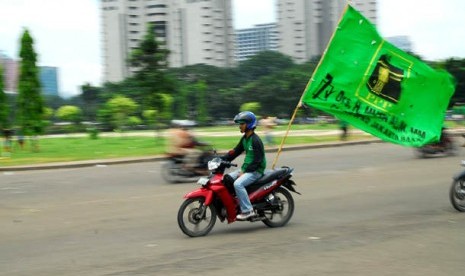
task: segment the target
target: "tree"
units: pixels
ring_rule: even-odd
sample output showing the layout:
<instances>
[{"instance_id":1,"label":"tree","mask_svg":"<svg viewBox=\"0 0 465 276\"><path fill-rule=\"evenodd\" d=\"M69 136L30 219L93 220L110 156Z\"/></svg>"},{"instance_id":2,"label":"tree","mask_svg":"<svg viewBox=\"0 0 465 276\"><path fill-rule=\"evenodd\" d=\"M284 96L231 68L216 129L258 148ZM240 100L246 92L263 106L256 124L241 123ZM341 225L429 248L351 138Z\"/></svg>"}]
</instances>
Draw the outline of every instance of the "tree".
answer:
<instances>
[{"instance_id":1,"label":"tree","mask_svg":"<svg viewBox=\"0 0 465 276\"><path fill-rule=\"evenodd\" d=\"M197 111L196 117L197 121L203 124L207 122L208 118L207 104L206 101L206 92L207 86L205 82L203 81L199 81L196 85L197 98L196 99L196 113Z\"/></svg>"},{"instance_id":2,"label":"tree","mask_svg":"<svg viewBox=\"0 0 465 276\"><path fill-rule=\"evenodd\" d=\"M82 111L79 107L70 105L66 105L57 109L56 113L55 111L55 116L61 120L70 123L72 123L72 125L67 125L63 127L69 132L72 132L77 130L78 125L81 121L82 117Z\"/></svg>"},{"instance_id":3,"label":"tree","mask_svg":"<svg viewBox=\"0 0 465 276\"><path fill-rule=\"evenodd\" d=\"M145 109L149 109L162 110L163 106L163 98L162 94L172 94L170 93L176 89L173 81L164 71L167 66L167 59L169 52L167 49L156 40L154 24L148 24L147 31L137 48L131 52L129 62L135 72L134 77L132 80L135 84L134 90L137 91L136 100L136 101L141 102L145 105Z\"/></svg>"},{"instance_id":4,"label":"tree","mask_svg":"<svg viewBox=\"0 0 465 276\"><path fill-rule=\"evenodd\" d=\"M309 64L300 65L268 75L262 77L243 86L244 93L248 102L259 102L261 105L261 113L269 116L290 117L304 91L305 87L316 64L312 63L307 63Z\"/></svg>"},{"instance_id":5,"label":"tree","mask_svg":"<svg viewBox=\"0 0 465 276\"><path fill-rule=\"evenodd\" d=\"M188 100L189 90L188 86L183 84L178 90L178 94L176 98L175 99L174 106L175 110L174 111L174 115L176 118L187 119L188 117L189 102Z\"/></svg>"},{"instance_id":6,"label":"tree","mask_svg":"<svg viewBox=\"0 0 465 276\"><path fill-rule=\"evenodd\" d=\"M451 106L455 103L462 103L462 105L465 101L465 59L450 59L445 62L445 68L450 74L454 76L456 83L456 89L454 94L451 100Z\"/></svg>"},{"instance_id":7,"label":"tree","mask_svg":"<svg viewBox=\"0 0 465 276\"><path fill-rule=\"evenodd\" d=\"M152 109L148 109L150 110L144 110L142 114L143 118L145 119L147 124L150 126L156 127L155 126L157 114L157 111Z\"/></svg>"},{"instance_id":8,"label":"tree","mask_svg":"<svg viewBox=\"0 0 465 276\"><path fill-rule=\"evenodd\" d=\"M178 87L174 105L176 109L176 115L178 118L191 119L192 110L198 111L197 103L199 99L197 92L199 83L205 84L201 101L204 101L208 111L206 118L211 117L219 119L224 117L228 118L237 112L240 104L238 103L243 98L238 89L243 83L237 70L232 68L223 68L202 64L185 66L181 68L173 68L169 69L169 74L178 81Z\"/></svg>"},{"instance_id":9,"label":"tree","mask_svg":"<svg viewBox=\"0 0 465 276\"><path fill-rule=\"evenodd\" d=\"M97 106L99 102L99 96L101 89L97 87L93 86L88 83L85 83L87 84L81 86L81 90L82 92L81 97L83 101L84 105L83 106L83 115L85 120L94 121L96 116L95 116L97 108Z\"/></svg>"},{"instance_id":10,"label":"tree","mask_svg":"<svg viewBox=\"0 0 465 276\"><path fill-rule=\"evenodd\" d=\"M68 121L77 124L81 121L82 115L82 111L79 107L70 105L66 105L61 107L56 111L56 117L63 121Z\"/></svg>"},{"instance_id":11,"label":"tree","mask_svg":"<svg viewBox=\"0 0 465 276\"><path fill-rule=\"evenodd\" d=\"M125 125L128 124L128 116L135 112L138 106L134 101L126 97L122 96L116 96L111 99L106 103L106 107L107 111L111 114L112 120L113 125L117 130L122 131Z\"/></svg>"},{"instance_id":12,"label":"tree","mask_svg":"<svg viewBox=\"0 0 465 276\"><path fill-rule=\"evenodd\" d=\"M244 82L255 80L263 76L269 75L292 67L294 64L290 57L278 52L274 51L263 51L240 63L238 67L238 70L242 76Z\"/></svg>"},{"instance_id":13,"label":"tree","mask_svg":"<svg viewBox=\"0 0 465 276\"><path fill-rule=\"evenodd\" d=\"M243 111L250 111L257 115L260 111L261 107L260 103L256 102L249 102L241 105L240 109L241 113Z\"/></svg>"},{"instance_id":14,"label":"tree","mask_svg":"<svg viewBox=\"0 0 465 276\"><path fill-rule=\"evenodd\" d=\"M26 28L21 39L20 60L20 67L17 104L17 119L23 134L29 136L35 136L41 134L43 131L43 99L41 95L41 87L38 74L38 69L36 65L37 59L37 55L34 50L33 45L34 41ZM38 150L37 144L34 144L33 150ZM35 138L33 142L37 142Z\"/></svg>"},{"instance_id":15,"label":"tree","mask_svg":"<svg viewBox=\"0 0 465 276\"><path fill-rule=\"evenodd\" d=\"M0 65L0 130L5 129L9 127L8 120L9 113L8 102L7 97L4 91L3 74L3 70L1 64Z\"/></svg>"},{"instance_id":16,"label":"tree","mask_svg":"<svg viewBox=\"0 0 465 276\"><path fill-rule=\"evenodd\" d=\"M171 118L172 120L173 114L172 107L174 99L173 98L171 95L162 93L160 96L161 102L160 118L166 121L169 121Z\"/></svg>"}]
</instances>

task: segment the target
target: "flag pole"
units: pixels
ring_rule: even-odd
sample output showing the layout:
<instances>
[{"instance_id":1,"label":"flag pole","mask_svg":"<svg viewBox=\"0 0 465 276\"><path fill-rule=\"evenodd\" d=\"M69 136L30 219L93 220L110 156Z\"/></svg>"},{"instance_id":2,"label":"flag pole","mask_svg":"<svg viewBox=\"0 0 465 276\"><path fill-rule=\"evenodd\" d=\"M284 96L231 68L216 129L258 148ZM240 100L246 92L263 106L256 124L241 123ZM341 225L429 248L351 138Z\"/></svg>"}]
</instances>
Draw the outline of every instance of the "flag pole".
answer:
<instances>
[{"instance_id":1,"label":"flag pole","mask_svg":"<svg viewBox=\"0 0 465 276\"><path fill-rule=\"evenodd\" d=\"M288 124L286 132L283 138L282 139L276 155L271 168L274 169L278 159L282 151L283 146L286 139L289 133L290 129L291 126L294 120L299 108L302 107L302 99L305 93L313 78L315 71L316 73L321 64L326 54L328 48L331 43L336 32L337 31L334 31L327 45L323 55L320 59L309 80L302 94L290 120ZM349 5L348 1L341 16L336 27L339 26L340 22L344 16L346 12Z\"/></svg>"}]
</instances>

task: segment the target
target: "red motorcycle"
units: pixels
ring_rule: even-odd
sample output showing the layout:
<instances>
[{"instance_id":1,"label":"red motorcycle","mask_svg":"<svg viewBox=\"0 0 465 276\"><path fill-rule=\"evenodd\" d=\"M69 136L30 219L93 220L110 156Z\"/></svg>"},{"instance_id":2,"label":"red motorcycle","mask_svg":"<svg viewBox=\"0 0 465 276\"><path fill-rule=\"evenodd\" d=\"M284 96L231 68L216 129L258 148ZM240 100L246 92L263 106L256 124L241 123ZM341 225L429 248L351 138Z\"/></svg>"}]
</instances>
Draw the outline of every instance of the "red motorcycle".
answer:
<instances>
[{"instance_id":1,"label":"red motorcycle","mask_svg":"<svg viewBox=\"0 0 465 276\"><path fill-rule=\"evenodd\" d=\"M177 215L178 224L183 233L191 237L205 236L211 231L215 224L218 217L223 223L226 219L228 223L232 223L236 221L236 216L240 211L239 204L235 194L233 184L234 180L228 175L224 173L226 169L237 165L218 157L216 157L208 162L208 168L211 172L208 177L201 177L197 182L201 187L185 195L186 200L181 205ZM260 221L269 227L280 227L286 225L292 217L294 210L294 201L290 191L300 194L294 188L295 182L291 180L293 169L288 167L282 167L265 173L263 177L247 187L250 200L257 215L249 219L250 222Z\"/></svg>"}]
</instances>

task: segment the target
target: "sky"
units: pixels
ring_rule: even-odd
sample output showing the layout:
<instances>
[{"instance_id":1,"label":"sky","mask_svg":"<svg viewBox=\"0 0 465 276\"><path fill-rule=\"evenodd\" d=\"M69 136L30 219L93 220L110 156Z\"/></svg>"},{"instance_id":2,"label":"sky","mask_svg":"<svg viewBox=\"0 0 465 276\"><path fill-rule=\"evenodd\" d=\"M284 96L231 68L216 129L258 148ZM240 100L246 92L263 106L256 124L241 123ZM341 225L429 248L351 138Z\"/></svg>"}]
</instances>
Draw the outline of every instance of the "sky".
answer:
<instances>
[{"instance_id":1,"label":"sky","mask_svg":"<svg viewBox=\"0 0 465 276\"><path fill-rule=\"evenodd\" d=\"M12 58L17 59L20 45L19 41L24 29L27 28L34 40L34 48L38 56L38 66L54 66L59 68L59 84L60 96L68 97L80 94L80 86L86 83L98 86L102 84L103 61L102 54L99 0L0 0L0 52ZM413 51L428 60L440 60L453 57L465 59L465 35L463 29L465 25L465 1L461 0L378 0L378 30L383 37L402 35L408 35L413 44ZM276 17L275 0L233 0L234 28L247 28L257 24L274 22Z\"/></svg>"}]
</instances>

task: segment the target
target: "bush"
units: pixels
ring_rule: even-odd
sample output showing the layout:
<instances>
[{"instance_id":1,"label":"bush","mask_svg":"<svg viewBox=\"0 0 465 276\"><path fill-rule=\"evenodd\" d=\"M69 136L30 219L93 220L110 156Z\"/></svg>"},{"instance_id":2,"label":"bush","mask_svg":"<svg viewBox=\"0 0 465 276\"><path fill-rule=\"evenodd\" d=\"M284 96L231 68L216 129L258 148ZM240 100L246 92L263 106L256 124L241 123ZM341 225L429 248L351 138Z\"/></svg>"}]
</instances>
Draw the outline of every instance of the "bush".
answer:
<instances>
[{"instance_id":1,"label":"bush","mask_svg":"<svg viewBox=\"0 0 465 276\"><path fill-rule=\"evenodd\" d=\"M91 128L87 128L87 133L89 134L89 138L92 139L98 139L99 132L97 128L93 127Z\"/></svg>"}]
</instances>

